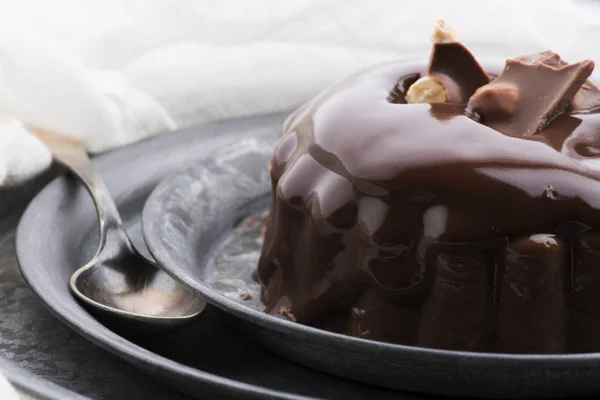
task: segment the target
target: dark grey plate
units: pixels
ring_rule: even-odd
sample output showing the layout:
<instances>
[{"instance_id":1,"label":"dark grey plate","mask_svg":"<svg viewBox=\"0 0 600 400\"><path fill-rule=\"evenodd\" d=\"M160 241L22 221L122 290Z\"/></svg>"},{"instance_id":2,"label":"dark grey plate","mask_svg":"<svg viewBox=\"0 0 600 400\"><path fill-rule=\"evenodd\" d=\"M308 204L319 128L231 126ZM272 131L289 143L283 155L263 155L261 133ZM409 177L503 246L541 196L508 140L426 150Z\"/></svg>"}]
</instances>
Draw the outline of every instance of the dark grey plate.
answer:
<instances>
[{"instance_id":1,"label":"dark grey plate","mask_svg":"<svg viewBox=\"0 0 600 400\"><path fill-rule=\"evenodd\" d=\"M257 288L249 276L256 264L261 235L244 235L240 220L266 210L270 185L267 167L274 143L256 141L236 144L222 149L218 154L166 179L158 185L146 203L143 214L143 233L150 251L161 266L173 276L208 299L210 303L244 321L245 332L251 335L273 351L299 363L345 378L389 388L423 393L492 398L553 398L600 393L600 354L548 356L494 354L444 351L380 343L327 332L273 317L260 311L256 303L240 300L240 293L248 292L257 299ZM245 241L250 253L239 252L239 243Z\"/></svg>"},{"instance_id":2,"label":"dark grey plate","mask_svg":"<svg viewBox=\"0 0 600 400\"><path fill-rule=\"evenodd\" d=\"M18 393L23 394L37 400L87 400L88 398L77 394L36 376L30 372L27 371L10 361L0 358L0 371L11 383Z\"/></svg>"},{"instance_id":3,"label":"dark grey plate","mask_svg":"<svg viewBox=\"0 0 600 400\"><path fill-rule=\"evenodd\" d=\"M269 352L232 327L238 321L212 306L193 325L171 334L144 337L121 331L89 314L68 292L68 278L76 268L89 260L97 246L97 224L92 203L86 191L70 178L62 177L53 181L35 197L22 217L17 232L17 254L22 274L43 303L56 317L85 338L152 375L159 381L199 399L256 398L292 399L314 397L353 399L374 398L417 399L422 397L408 394L404 395L339 379L301 366ZM139 250L147 254L141 234L140 214L145 200L155 185L167 175L196 162L228 143L250 136L276 138L286 113L218 123L163 135L95 158L94 163L107 184L122 214L128 231ZM175 393L167 398L180 398Z\"/></svg>"}]
</instances>

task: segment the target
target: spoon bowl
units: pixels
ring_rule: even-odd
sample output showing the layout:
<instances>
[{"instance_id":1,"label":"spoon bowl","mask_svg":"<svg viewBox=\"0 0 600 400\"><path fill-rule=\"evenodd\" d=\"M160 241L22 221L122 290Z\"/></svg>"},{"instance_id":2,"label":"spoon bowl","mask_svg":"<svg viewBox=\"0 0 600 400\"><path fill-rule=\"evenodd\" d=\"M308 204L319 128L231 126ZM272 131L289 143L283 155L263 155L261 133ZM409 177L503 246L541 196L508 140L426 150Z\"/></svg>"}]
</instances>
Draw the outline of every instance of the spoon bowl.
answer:
<instances>
[{"instance_id":1,"label":"spoon bowl","mask_svg":"<svg viewBox=\"0 0 600 400\"><path fill-rule=\"evenodd\" d=\"M143 332L167 331L191 323L206 307L206 301L169 276L153 261L140 254L134 247L125 230L117 208L107 188L93 167L85 149L79 141L62 136L52 132L30 127L29 129L49 147L55 161L67 168L71 174L78 178L91 195L96 207L100 229L99 246L93 258L73 273L70 280L70 291L91 311L108 319L126 329Z\"/></svg>"},{"instance_id":2,"label":"spoon bowl","mask_svg":"<svg viewBox=\"0 0 600 400\"><path fill-rule=\"evenodd\" d=\"M172 327L182 326L191 321L204 310L206 303L202 298L198 297L164 273L154 264L135 251L125 253L117 259L105 259L96 257L89 263L75 271L70 280L70 287L73 294L87 306L102 314L113 321L117 315L130 330L156 331L168 330ZM120 267L127 264L127 268Z\"/></svg>"}]
</instances>

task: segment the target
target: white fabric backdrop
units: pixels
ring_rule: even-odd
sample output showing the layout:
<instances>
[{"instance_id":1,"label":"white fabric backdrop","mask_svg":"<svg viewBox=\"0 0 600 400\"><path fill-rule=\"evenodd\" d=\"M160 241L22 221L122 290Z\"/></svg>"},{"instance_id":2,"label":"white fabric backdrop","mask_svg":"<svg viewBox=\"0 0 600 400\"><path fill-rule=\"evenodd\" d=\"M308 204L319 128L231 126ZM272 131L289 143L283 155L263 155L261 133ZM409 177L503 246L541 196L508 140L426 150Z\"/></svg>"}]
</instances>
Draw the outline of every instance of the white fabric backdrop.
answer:
<instances>
[{"instance_id":1,"label":"white fabric backdrop","mask_svg":"<svg viewBox=\"0 0 600 400\"><path fill-rule=\"evenodd\" d=\"M0 374L0 399L5 400L19 400L20 398L12 387L12 386L5 377Z\"/></svg>"},{"instance_id":2,"label":"white fabric backdrop","mask_svg":"<svg viewBox=\"0 0 600 400\"><path fill-rule=\"evenodd\" d=\"M595 0L512 0L488 2L477 0L285 0L52 0L22 0L18 2L0 0L0 184L15 184L38 173L49 165L50 157L45 147L26 131L22 123L31 124L81 138L91 152L96 153L132 142L144 137L195 123L290 108L311 97L328 84L362 67L394 58L427 55L432 28L436 17L444 17L477 56L513 56L552 48L570 62L586 58L600 60L600 6Z\"/></svg>"}]
</instances>

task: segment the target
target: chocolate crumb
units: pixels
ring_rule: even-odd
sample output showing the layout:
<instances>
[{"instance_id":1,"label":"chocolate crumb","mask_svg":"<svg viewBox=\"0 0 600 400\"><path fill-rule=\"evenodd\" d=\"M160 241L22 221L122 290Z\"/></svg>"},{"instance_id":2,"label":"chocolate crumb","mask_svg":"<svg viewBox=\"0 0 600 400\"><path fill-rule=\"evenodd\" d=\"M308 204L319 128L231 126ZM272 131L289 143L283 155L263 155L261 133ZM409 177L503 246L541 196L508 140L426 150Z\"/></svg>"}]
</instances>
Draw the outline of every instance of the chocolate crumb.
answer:
<instances>
[{"instance_id":1,"label":"chocolate crumb","mask_svg":"<svg viewBox=\"0 0 600 400\"><path fill-rule=\"evenodd\" d=\"M351 311L352 311L352 316L355 318L361 318L366 314L366 310L358 308L359 307L353 307Z\"/></svg>"},{"instance_id":2,"label":"chocolate crumb","mask_svg":"<svg viewBox=\"0 0 600 400\"><path fill-rule=\"evenodd\" d=\"M292 322L296 322L296 318L293 313L290 312L287 308L283 307L280 308L279 314L283 316Z\"/></svg>"},{"instance_id":3,"label":"chocolate crumb","mask_svg":"<svg viewBox=\"0 0 600 400\"><path fill-rule=\"evenodd\" d=\"M260 236L264 238L266 231L268 219L268 215L263 217L251 216L247 218L243 221L241 225L242 229L251 230L257 230Z\"/></svg>"},{"instance_id":4,"label":"chocolate crumb","mask_svg":"<svg viewBox=\"0 0 600 400\"><path fill-rule=\"evenodd\" d=\"M253 229L258 228L263 221L263 219L258 217L253 216L249 216L242 224L242 228L247 229Z\"/></svg>"},{"instance_id":5,"label":"chocolate crumb","mask_svg":"<svg viewBox=\"0 0 600 400\"><path fill-rule=\"evenodd\" d=\"M551 186L549 186L545 188L545 196L550 199L554 200L557 199L557 194L553 187Z\"/></svg>"},{"instance_id":6,"label":"chocolate crumb","mask_svg":"<svg viewBox=\"0 0 600 400\"><path fill-rule=\"evenodd\" d=\"M361 337L366 337L370 333L370 329L363 331L360 324L358 324L358 332Z\"/></svg>"},{"instance_id":7,"label":"chocolate crumb","mask_svg":"<svg viewBox=\"0 0 600 400\"><path fill-rule=\"evenodd\" d=\"M253 299L253 298L250 294L246 293L242 293L240 296L240 299L244 301L249 301Z\"/></svg>"},{"instance_id":8,"label":"chocolate crumb","mask_svg":"<svg viewBox=\"0 0 600 400\"><path fill-rule=\"evenodd\" d=\"M266 233L267 228L266 223L263 223L259 228L259 232L260 236L264 238Z\"/></svg>"}]
</instances>

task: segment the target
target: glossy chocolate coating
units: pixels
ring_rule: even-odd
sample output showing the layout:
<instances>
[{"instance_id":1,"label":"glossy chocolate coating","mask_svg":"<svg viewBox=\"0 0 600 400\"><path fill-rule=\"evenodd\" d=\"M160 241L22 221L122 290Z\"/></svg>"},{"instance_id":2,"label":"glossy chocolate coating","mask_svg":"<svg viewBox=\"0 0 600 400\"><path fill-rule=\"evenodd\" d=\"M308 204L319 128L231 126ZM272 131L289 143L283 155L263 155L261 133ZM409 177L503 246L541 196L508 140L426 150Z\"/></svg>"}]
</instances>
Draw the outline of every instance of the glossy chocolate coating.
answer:
<instances>
[{"instance_id":1,"label":"glossy chocolate coating","mask_svg":"<svg viewBox=\"0 0 600 400\"><path fill-rule=\"evenodd\" d=\"M584 328L587 321L600 333L600 309L586 304L600 304L599 252L586 246L600 241L595 231L600 225L600 114L561 115L537 135L520 138L505 135L464 116L465 105L435 104L404 104L403 80L415 81L428 67L423 63L396 62L378 66L355 75L328 89L288 118L271 163L273 191L269 218L257 275L264 289L263 298L267 312L277 315L282 308L291 311L297 322L367 339L438 348L475 351L553 353L600 350L600 335L588 334ZM488 69L497 74L503 65Z\"/></svg>"}]
</instances>

